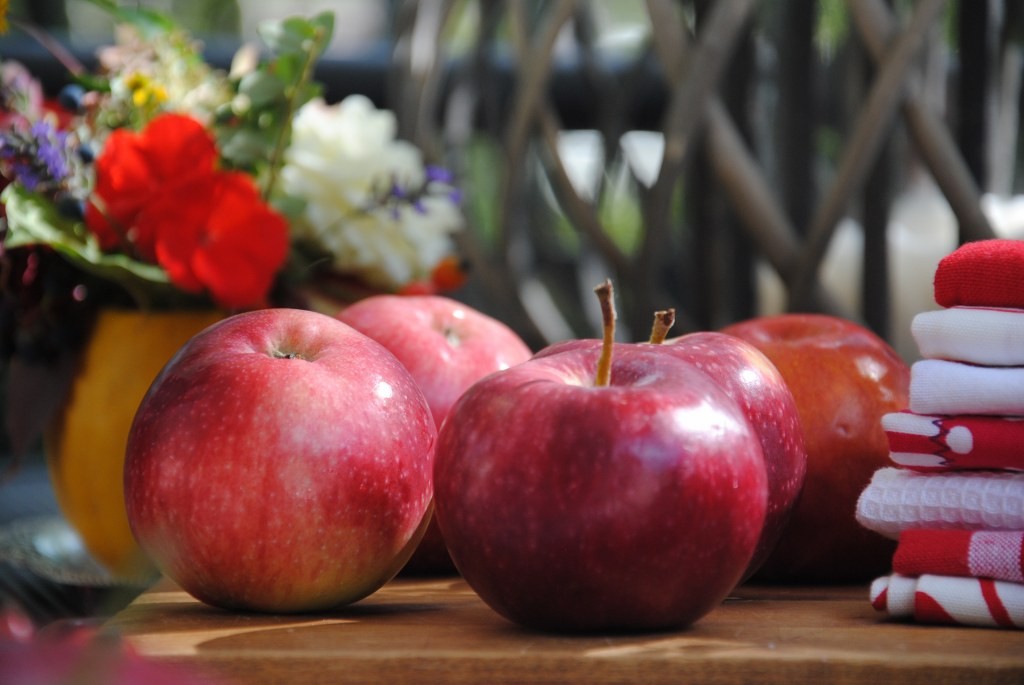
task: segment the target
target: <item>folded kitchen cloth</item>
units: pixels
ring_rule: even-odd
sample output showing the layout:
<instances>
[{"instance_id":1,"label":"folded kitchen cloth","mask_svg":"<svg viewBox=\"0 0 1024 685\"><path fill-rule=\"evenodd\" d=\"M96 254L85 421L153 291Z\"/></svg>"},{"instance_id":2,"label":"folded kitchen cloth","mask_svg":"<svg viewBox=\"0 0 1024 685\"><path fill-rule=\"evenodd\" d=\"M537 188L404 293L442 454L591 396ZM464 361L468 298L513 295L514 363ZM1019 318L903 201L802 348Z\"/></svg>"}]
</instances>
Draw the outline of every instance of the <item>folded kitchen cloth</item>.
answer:
<instances>
[{"instance_id":1,"label":"folded kitchen cloth","mask_svg":"<svg viewBox=\"0 0 1024 685\"><path fill-rule=\"evenodd\" d=\"M1013 582L1024 582L1024 531L976 531L916 529L902 532L893 560L892 571L903 576L934 575L985 578Z\"/></svg>"},{"instance_id":2,"label":"folded kitchen cloth","mask_svg":"<svg viewBox=\"0 0 1024 685\"><path fill-rule=\"evenodd\" d=\"M953 415L919 414L906 410L883 415L881 422L887 437L891 461L900 466L919 471L936 471L974 469L999 469L1024 471L1024 418L974 415Z\"/></svg>"},{"instance_id":3,"label":"folded kitchen cloth","mask_svg":"<svg viewBox=\"0 0 1024 685\"><path fill-rule=\"evenodd\" d=\"M909 390L909 410L921 414L976 414L1009 416L1014 415L1024 415L1024 366L1006 367L996 367L982 366L947 360L925 359L912 363Z\"/></svg>"},{"instance_id":4,"label":"folded kitchen cloth","mask_svg":"<svg viewBox=\"0 0 1024 685\"><path fill-rule=\"evenodd\" d=\"M934 276L934 299L941 307L966 306L976 306L1024 308L1024 241L1007 239L991 239L969 242L964 244L939 261Z\"/></svg>"},{"instance_id":5,"label":"folded kitchen cloth","mask_svg":"<svg viewBox=\"0 0 1024 685\"><path fill-rule=\"evenodd\" d=\"M891 539L897 539L902 531L923 528L936 529L1024 531L1024 473L996 471L954 471L934 473L922 473L894 467L883 467L874 473L870 482L857 499L855 517L861 525Z\"/></svg>"},{"instance_id":6,"label":"folded kitchen cloth","mask_svg":"<svg viewBox=\"0 0 1024 685\"><path fill-rule=\"evenodd\" d=\"M922 357L932 359L943 359L992 366L1007 366L1024 365L1024 309L1016 309L981 307L959 307L921 312L915 315L911 322L911 332Z\"/></svg>"},{"instance_id":7,"label":"folded kitchen cloth","mask_svg":"<svg viewBox=\"0 0 1024 685\"><path fill-rule=\"evenodd\" d=\"M893 618L911 619L920 623L1024 629L1024 584L989 579L932 575L910 577L894 574L875 579L870 586L870 602L876 610L886 612Z\"/></svg>"}]
</instances>

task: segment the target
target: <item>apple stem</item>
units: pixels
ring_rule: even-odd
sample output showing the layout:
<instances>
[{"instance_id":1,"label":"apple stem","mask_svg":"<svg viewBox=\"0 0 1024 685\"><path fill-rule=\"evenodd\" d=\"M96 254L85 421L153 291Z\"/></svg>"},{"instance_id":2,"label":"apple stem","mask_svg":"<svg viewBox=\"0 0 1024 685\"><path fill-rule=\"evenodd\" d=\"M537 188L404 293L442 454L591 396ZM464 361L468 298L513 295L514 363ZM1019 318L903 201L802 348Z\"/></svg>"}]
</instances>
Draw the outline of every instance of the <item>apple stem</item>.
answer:
<instances>
[{"instance_id":1,"label":"apple stem","mask_svg":"<svg viewBox=\"0 0 1024 685\"><path fill-rule=\"evenodd\" d=\"M611 381L611 370L616 320L616 313L614 303L614 291L610 279L606 279L603 283L594 288L601 306L603 330L602 348L598 363L594 386L598 387L609 386Z\"/></svg>"},{"instance_id":2,"label":"apple stem","mask_svg":"<svg viewBox=\"0 0 1024 685\"><path fill-rule=\"evenodd\" d=\"M668 308L670 309L656 311L654 315L654 320L649 340L650 344L662 344L666 340L667 336L675 321L675 308Z\"/></svg>"}]
</instances>

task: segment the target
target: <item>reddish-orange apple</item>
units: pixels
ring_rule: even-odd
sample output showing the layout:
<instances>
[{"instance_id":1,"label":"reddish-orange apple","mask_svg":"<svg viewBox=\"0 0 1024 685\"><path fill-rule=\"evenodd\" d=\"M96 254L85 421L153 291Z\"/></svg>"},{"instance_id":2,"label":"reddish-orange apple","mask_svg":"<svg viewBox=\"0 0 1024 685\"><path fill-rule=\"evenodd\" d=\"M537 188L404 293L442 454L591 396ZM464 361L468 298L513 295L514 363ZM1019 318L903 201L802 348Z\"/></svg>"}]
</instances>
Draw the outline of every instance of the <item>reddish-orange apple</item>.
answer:
<instances>
[{"instance_id":1,"label":"reddish-orange apple","mask_svg":"<svg viewBox=\"0 0 1024 685\"><path fill-rule=\"evenodd\" d=\"M804 487L791 518L774 550L753 579L769 582L799 582L822 583L861 582L890 570L894 544L860 526L855 519L856 500L878 468L888 465L888 446L880 418L886 413L903 409L908 405L909 367L885 341L859 324L833 316L817 314L788 314L755 318L726 327L722 331L753 343L772 361L786 381L798 406L807 454L807 469Z\"/></svg>"}]
</instances>

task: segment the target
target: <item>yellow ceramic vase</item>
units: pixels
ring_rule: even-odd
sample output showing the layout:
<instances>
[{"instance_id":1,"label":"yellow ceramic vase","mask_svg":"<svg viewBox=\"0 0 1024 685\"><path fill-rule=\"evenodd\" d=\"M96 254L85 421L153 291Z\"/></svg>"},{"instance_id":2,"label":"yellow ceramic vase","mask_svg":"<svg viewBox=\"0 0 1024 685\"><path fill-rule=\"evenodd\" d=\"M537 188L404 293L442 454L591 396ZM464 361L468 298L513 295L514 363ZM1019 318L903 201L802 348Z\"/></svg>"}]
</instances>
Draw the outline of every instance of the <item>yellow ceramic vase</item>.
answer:
<instances>
[{"instance_id":1,"label":"yellow ceramic vase","mask_svg":"<svg viewBox=\"0 0 1024 685\"><path fill-rule=\"evenodd\" d=\"M147 312L124 310L108 310L100 314L91 338L84 351L65 406L44 437L44 449L57 501L68 521L79 534L87 550L117 578L131 580L146 578L154 571L134 540L126 518L122 475L127 437L134 414L145 392L162 367L189 338L225 315L215 311Z\"/></svg>"}]
</instances>

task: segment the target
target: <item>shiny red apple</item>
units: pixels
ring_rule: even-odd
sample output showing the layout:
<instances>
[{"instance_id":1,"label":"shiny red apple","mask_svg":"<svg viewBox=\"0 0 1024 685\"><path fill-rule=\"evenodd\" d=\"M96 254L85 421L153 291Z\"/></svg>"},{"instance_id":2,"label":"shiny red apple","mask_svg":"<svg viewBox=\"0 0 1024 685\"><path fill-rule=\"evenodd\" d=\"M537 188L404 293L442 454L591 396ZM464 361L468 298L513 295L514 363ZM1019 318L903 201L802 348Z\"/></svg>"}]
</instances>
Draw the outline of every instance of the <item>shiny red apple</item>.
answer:
<instances>
[{"instance_id":1,"label":"shiny red apple","mask_svg":"<svg viewBox=\"0 0 1024 685\"><path fill-rule=\"evenodd\" d=\"M155 380L137 411L128 439L124 481L128 520L141 546L164 573L201 601L221 607L280 612L320 610L352 602L375 591L397 573L418 543L429 517L436 429L424 396L407 370L381 345L330 316L300 310L272 309L236 315L206 329L186 343Z\"/></svg>"},{"instance_id":2,"label":"shiny red apple","mask_svg":"<svg viewBox=\"0 0 1024 685\"><path fill-rule=\"evenodd\" d=\"M751 344L737 337L718 332L702 331L670 339L665 338L674 321L674 310L656 312L651 341L659 343L665 352L695 366L709 376L739 405L760 440L768 479L768 503L764 526L757 547L743 578L748 580L764 562L776 544L796 505L806 474L807 456L796 403L784 379L768 358ZM537 354L543 356L566 350L601 346L599 340L569 340L552 345Z\"/></svg>"},{"instance_id":3,"label":"shiny red apple","mask_svg":"<svg viewBox=\"0 0 1024 685\"><path fill-rule=\"evenodd\" d=\"M799 412L807 454L807 474L796 508L772 553L753 578L764 581L833 583L865 581L889 570L894 544L860 526L855 519L856 500L878 468L888 465L888 446L881 422L882 415L908 406L909 367L885 341L858 323L823 314L786 314L757 318L725 327L722 332L749 341L770 359L789 386Z\"/></svg>"},{"instance_id":4,"label":"shiny red apple","mask_svg":"<svg viewBox=\"0 0 1024 685\"><path fill-rule=\"evenodd\" d=\"M397 295L377 295L362 300L342 310L336 317L375 340L391 351L407 368L424 394L439 429L457 399L476 381L491 373L511 367L529 358L532 352L518 335L502 322L453 299L436 295L401 296ZM452 573L455 569L436 523L432 523L405 568L406 573L426 575Z\"/></svg>"},{"instance_id":5,"label":"shiny red apple","mask_svg":"<svg viewBox=\"0 0 1024 685\"><path fill-rule=\"evenodd\" d=\"M490 607L510 620L532 628L555 631L658 630L690 625L718 605L738 582L750 560L762 530L767 502L767 479L759 440L737 404L702 371L652 345L612 344L607 334L601 349L588 344L541 355L477 382L459 399L441 430L435 466L435 514L453 559L466 581Z\"/></svg>"},{"instance_id":6,"label":"shiny red apple","mask_svg":"<svg viewBox=\"0 0 1024 685\"><path fill-rule=\"evenodd\" d=\"M767 357L751 344L737 337L716 332L696 332L668 340L664 345L665 351L694 365L712 378L740 407L760 440L768 478L768 504L764 527L753 557L743 578L751 577L765 561L776 545L795 508L804 483L807 466L807 457L797 404L783 377Z\"/></svg>"}]
</instances>

